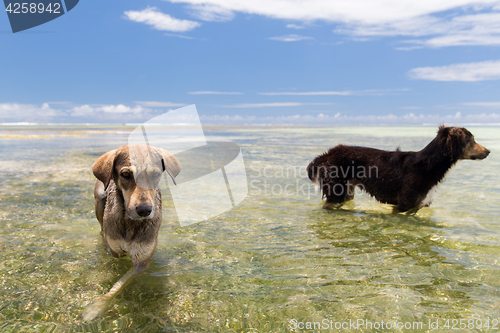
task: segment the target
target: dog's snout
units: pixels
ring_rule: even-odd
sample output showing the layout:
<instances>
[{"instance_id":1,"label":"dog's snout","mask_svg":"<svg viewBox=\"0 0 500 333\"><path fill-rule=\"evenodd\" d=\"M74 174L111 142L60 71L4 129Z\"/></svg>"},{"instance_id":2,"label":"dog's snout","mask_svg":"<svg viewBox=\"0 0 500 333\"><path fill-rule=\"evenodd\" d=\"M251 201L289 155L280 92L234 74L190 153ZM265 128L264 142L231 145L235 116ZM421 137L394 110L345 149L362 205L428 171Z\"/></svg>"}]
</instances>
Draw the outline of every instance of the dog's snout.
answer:
<instances>
[{"instance_id":1,"label":"dog's snout","mask_svg":"<svg viewBox=\"0 0 500 333\"><path fill-rule=\"evenodd\" d=\"M483 149L481 159L483 159L487 157L490 153L490 150L484 147L482 147Z\"/></svg>"},{"instance_id":2,"label":"dog's snout","mask_svg":"<svg viewBox=\"0 0 500 333\"><path fill-rule=\"evenodd\" d=\"M136 207L136 212L138 216L143 217L148 217L151 213L153 208L151 204L145 203L141 204Z\"/></svg>"}]
</instances>

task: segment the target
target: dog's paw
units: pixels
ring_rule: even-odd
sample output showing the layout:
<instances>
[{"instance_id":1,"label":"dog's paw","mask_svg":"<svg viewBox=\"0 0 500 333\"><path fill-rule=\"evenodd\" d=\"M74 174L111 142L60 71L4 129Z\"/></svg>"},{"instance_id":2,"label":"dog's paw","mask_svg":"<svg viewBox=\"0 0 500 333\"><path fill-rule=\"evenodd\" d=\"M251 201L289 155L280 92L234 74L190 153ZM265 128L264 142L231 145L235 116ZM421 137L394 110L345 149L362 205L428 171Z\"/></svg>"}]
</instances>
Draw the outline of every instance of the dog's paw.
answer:
<instances>
[{"instance_id":1,"label":"dog's paw","mask_svg":"<svg viewBox=\"0 0 500 333\"><path fill-rule=\"evenodd\" d=\"M336 203L324 202L323 205L323 209L330 210L335 210L341 208L344 204L344 202L340 203Z\"/></svg>"},{"instance_id":2,"label":"dog's paw","mask_svg":"<svg viewBox=\"0 0 500 333\"><path fill-rule=\"evenodd\" d=\"M87 307L84 311L82 315L84 321L87 322L91 321L100 316L103 314L107 307L108 299L107 297L101 297L95 301Z\"/></svg>"}]
</instances>

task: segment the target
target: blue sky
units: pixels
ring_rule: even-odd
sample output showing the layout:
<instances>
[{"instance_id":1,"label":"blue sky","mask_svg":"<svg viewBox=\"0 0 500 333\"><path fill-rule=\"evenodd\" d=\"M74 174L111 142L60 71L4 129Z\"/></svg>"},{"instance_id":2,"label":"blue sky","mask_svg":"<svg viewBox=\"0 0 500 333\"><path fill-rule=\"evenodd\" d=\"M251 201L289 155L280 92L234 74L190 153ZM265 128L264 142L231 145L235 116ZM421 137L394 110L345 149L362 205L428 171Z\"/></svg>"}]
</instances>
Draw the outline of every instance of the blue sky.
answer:
<instances>
[{"instance_id":1,"label":"blue sky","mask_svg":"<svg viewBox=\"0 0 500 333\"><path fill-rule=\"evenodd\" d=\"M7 14L0 15L0 123L18 122L57 123L137 123L185 105L195 104L204 123L290 123L301 124L430 123L500 123L500 1L446 0L355 0L349 1L317 0L146 0L140 1L109 0L100 2L82 1L70 12L46 24L15 34L11 32Z\"/></svg>"}]
</instances>

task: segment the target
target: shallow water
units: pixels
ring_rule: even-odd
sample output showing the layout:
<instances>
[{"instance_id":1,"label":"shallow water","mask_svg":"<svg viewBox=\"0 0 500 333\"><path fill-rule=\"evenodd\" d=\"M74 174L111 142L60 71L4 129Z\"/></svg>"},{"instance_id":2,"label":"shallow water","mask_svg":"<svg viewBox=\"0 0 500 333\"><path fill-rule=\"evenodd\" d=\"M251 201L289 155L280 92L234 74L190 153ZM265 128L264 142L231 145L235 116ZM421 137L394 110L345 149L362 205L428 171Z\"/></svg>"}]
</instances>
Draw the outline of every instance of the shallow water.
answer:
<instances>
[{"instance_id":1,"label":"shallow water","mask_svg":"<svg viewBox=\"0 0 500 333\"><path fill-rule=\"evenodd\" d=\"M451 171L436 193L432 206L412 215L390 213L392 207L378 203L365 194L357 194L355 200L336 210L325 210L303 170L313 157L339 143L370 146L385 149L420 150L434 137L436 129L431 127L241 128L204 128L208 140L229 140L241 146L246 165L249 191L247 198L234 209L210 220L182 227L178 224L169 193L164 193L163 212L164 217L157 250L147 271L140 275L115 298L103 316L90 323L82 323L81 314L86 306L103 294L131 267L130 259L113 259L102 245L99 225L93 213L93 176L89 166L103 153L125 143L132 127L76 127L41 126L37 127L0 127L0 298L0 331L13 332L92 331L241 332L328 331L325 326L363 321L376 325L382 322L416 327L415 331L426 330L437 321L437 331L465 331L493 331L500 328L500 261L500 186L496 180L500 164L500 131L496 128L469 127L478 142L491 150L491 155L483 161L461 161ZM306 329L315 322L321 323L322 328ZM360 330L371 331L370 327L360 326Z\"/></svg>"}]
</instances>

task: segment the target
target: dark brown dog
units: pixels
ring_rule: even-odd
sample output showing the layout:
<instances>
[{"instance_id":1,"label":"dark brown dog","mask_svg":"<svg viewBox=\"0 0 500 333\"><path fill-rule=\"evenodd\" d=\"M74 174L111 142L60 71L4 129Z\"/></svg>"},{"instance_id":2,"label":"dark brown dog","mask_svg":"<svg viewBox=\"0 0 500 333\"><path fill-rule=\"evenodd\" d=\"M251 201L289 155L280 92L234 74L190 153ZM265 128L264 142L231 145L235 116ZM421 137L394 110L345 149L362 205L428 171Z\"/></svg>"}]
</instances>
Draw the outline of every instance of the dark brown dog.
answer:
<instances>
[{"instance_id":1,"label":"dark brown dog","mask_svg":"<svg viewBox=\"0 0 500 333\"><path fill-rule=\"evenodd\" d=\"M361 188L381 202L391 204L395 206L394 212L416 211L422 207L430 205L432 198L427 196L433 193L435 188L444 177L447 172L457 161L465 159L476 160L481 160L487 157L490 151L474 141L474 136L465 128L441 126L436 137L423 150L416 152L388 151L362 147L339 145L314 159L307 168L309 178L322 189L323 196L326 200L325 207L335 204L340 204L347 200L353 199L355 187Z\"/></svg>"},{"instance_id":2,"label":"dark brown dog","mask_svg":"<svg viewBox=\"0 0 500 333\"><path fill-rule=\"evenodd\" d=\"M156 248L159 229L162 221L160 182L163 170L167 172L175 183L175 177L180 173L181 167L177 158L165 150L145 145L126 145L101 156L92 166L92 170L97 179L94 192L96 216L101 225L101 234L111 253L114 257L120 257L127 254L132 258L133 268L114 285L110 292L87 308L84 313L84 319L88 321L94 318L102 312L107 301L111 299L130 279L147 268Z\"/></svg>"}]
</instances>

